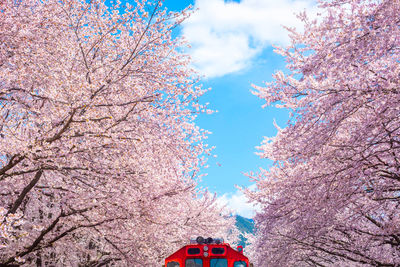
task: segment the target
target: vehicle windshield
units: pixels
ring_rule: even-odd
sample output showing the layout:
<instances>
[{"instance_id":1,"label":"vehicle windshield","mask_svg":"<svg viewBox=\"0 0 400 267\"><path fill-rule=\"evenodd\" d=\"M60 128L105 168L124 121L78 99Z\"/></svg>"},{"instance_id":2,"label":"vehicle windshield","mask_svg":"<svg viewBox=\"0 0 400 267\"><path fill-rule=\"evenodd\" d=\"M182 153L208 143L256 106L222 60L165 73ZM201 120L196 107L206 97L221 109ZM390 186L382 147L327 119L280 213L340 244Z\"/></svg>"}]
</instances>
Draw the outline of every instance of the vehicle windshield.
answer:
<instances>
[{"instance_id":1,"label":"vehicle windshield","mask_svg":"<svg viewBox=\"0 0 400 267\"><path fill-rule=\"evenodd\" d=\"M185 266L188 267L203 267L203 263L202 259L187 259L185 263Z\"/></svg>"},{"instance_id":2,"label":"vehicle windshield","mask_svg":"<svg viewBox=\"0 0 400 267\"><path fill-rule=\"evenodd\" d=\"M175 261L171 261L173 262L168 262L167 265L167 267L179 267L179 263Z\"/></svg>"},{"instance_id":3,"label":"vehicle windshield","mask_svg":"<svg viewBox=\"0 0 400 267\"><path fill-rule=\"evenodd\" d=\"M217 258L219 259L211 259L210 262L210 267L228 267L228 264L227 259Z\"/></svg>"},{"instance_id":4,"label":"vehicle windshield","mask_svg":"<svg viewBox=\"0 0 400 267\"><path fill-rule=\"evenodd\" d=\"M235 261L234 263L234 267L247 267L247 265L245 261Z\"/></svg>"}]
</instances>

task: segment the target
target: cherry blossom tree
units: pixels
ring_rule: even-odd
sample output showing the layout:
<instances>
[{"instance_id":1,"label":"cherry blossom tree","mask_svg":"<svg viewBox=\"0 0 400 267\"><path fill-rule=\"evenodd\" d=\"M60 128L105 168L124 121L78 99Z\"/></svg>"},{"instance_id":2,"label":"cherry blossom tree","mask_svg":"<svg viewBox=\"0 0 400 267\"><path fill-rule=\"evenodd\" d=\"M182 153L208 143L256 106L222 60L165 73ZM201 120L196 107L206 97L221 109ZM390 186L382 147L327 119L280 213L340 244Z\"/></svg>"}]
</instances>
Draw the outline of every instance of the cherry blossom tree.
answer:
<instances>
[{"instance_id":1,"label":"cherry blossom tree","mask_svg":"<svg viewBox=\"0 0 400 267\"><path fill-rule=\"evenodd\" d=\"M197 113L205 111L205 107L198 103L198 97L205 92L198 86L195 74L189 66L189 58L178 51L184 44L182 40L171 38L171 31L188 16L188 9L180 13L167 12L162 7L162 1L139 0L131 5L118 2L106 7L104 0L29 0L23 1L5 0L0 3L0 265L26 264L31 265L100 266L109 264L123 266L156 266L161 264L163 258L194 235L221 235L234 224L232 219L224 217L213 196L197 188L197 174L209 149L203 142L206 132L198 128L193 121Z\"/></svg>"},{"instance_id":2,"label":"cherry blossom tree","mask_svg":"<svg viewBox=\"0 0 400 267\"><path fill-rule=\"evenodd\" d=\"M266 105L274 105L291 110L291 116L285 128L279 128L276 137L266 138L259 148L261 157L273 159L274 164L270 169L249 175L256 181L257 191L247 191L248 196L263 207L257 215L257 240L255 244L258 266L400 266L400 97L399 85L400 79L400 2L389 0L333 0L319 2L321 14L316 21L309 19L305 13L299 15L305 26L304 34L289 28L292 44L285 48L278 48L277 52L286 58L288 70L286 74L281 71L276 72L273 82L263 87L255 86L257 95L266 101Z\"/></svg>"}]
</instances>

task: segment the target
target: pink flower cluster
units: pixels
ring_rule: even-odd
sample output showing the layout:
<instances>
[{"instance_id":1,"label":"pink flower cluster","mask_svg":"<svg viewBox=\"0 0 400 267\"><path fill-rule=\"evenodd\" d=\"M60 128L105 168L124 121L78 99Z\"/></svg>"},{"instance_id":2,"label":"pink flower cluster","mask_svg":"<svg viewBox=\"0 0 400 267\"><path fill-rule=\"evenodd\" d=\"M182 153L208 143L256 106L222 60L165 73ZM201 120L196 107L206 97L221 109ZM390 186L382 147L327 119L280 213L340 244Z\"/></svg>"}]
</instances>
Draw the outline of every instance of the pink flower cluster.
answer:
<instances>
[{"instance_id":1,"label":"pink flower cluster","mask_svg":"<svg viewBox=\"0 0 400 267\"><path fill-rule=\"evenodd\" d=\"M258 266L399 266L400 262L400 79L400 2L389 0L320 1L321 15L315 20L308 19L306 14L299 14L305 25L305 33L298 33L289 28L292 44L286 48L278 48L277 52L286 57L289 73L276 72L275 81L263 87L256 86L258 96L266 100L267 105L276 104L291 111L292 115L286 127L278 130L277 136L265 140L259 148L261 157L274 160L274 166L251 176L256 181L257 189L247 195L263 207L256 217L258 229L255 245Z\"/></svg>"},{"instance_id":2,"label":"pink flower cluster","mask_svg":"<svg viewBox=\"0 0 400 267\"><path fill-rule=\"evenodd\" d=\"M5 0L0 2L0 202L1 212L0 265L26 261L26 265L79 266L99 266L109 264L124 266L159 266L164 257L186 242L191 236L202 235L220 236L234 222L223 217L214 197L196 188L198 171L203 163L202 157L210 151L202 142L206 134L192 122L198 112L193 107L204 90L196 86L197 78L189 66L189 58L179 52L182 42L171 37L171 30L191 12L167 13L161 6L161 1L138 0L132 5L124 5L117 1L107 7L104 0L85 1L33 0L19 1ZM206 106L196 105L199 110L205 110Z\"/></svg>"}]
</instances>

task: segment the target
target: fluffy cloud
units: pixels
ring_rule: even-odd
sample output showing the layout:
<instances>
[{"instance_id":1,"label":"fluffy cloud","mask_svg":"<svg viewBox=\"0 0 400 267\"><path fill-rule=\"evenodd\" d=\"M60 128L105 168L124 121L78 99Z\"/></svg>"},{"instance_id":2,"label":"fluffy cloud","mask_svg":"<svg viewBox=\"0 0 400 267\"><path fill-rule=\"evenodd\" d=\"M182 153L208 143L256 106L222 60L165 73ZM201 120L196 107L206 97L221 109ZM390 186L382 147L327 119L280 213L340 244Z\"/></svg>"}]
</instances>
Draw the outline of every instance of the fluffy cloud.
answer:
<instances>
[{"instance_id":1,"label":"fluffy cloud","mask_svg":"<svg viewBox=\"0 0 400 267\"><path fill-rule=\"evenodd\" d=\"M240 190L238 190L234 193L228 193L221 196L217 199L218 203L222 206L226 206L233 214L241 215L240 216L248 218L253 218L258 207L254 207L251 203L248 203L248 199L246 197ZM253 185L249 187L252 190L256 187Z\"/></svg>"},{"instance_id":2,"label":"fluffy cloud","mask_svg":"<svg viewBox=\"0 0 400 267\"><path fill-rule=\"evenodd\" d=\"M287 44L288 40L287 32L283 29L282 25L299 28L301 28L301 24L294 14L305 10L305 9L315 13L315 4L313 0L243 0L239 2L219 0L196 0L195 6L198 10L187 20L183 24L183 34L190 43L192 47L189 51L196 67L201 73L207 77L215 77L238 71L245 68L251 64L251 60L267 46L273 44L278 44L282 45Z\"/></svg>"}]
</instances>

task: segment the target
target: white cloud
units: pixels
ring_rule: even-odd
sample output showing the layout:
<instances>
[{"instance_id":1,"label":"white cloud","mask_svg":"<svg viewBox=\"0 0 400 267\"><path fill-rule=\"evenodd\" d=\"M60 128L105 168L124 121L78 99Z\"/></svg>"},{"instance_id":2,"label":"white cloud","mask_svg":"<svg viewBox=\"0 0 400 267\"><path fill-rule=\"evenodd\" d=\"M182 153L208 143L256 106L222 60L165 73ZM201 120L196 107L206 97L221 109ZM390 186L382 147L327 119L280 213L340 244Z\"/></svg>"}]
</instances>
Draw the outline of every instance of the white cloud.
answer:
<instances>
[{"instance_id":1,"label":"white cloud","mask_svg":"<svg viewBox=\"0 0 400 267\"><path fill-rule=\"evenodd\" d=\"M293 27L301 28L301 22L296 18L295 14L305 10L310 10L315 14L315 4L313 0L243 0L239 3L230 1L226 2L223 0L196 0L195 7L199 9L187 20L183 24L183 34L192 46L189 52L194 62L195 66L201 73L207 77L215 77L238 71L247 67L251 64L251 60L267 46L273 44L287 44L289 40L286 30L283 29L282 25Z\"/></svg>"},{"instance_id":2,"label":"white cloud","mask_svg":"<svg viewBox=\"0 0 400 267\"><path fill-rule=\"evenodd\" d=\"M240 216L248 218L253 218L258 207L254 207L253 204L249 203L248 204L248 200L244 194L239 190L238 190L234 193L228 193L218 197L217 201L221 206L225 206L234 214L240 215ZM254 190L255 186L256 185L252 185L249 189Z\"/></svg>"}]
</instances>

